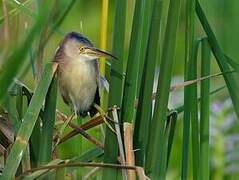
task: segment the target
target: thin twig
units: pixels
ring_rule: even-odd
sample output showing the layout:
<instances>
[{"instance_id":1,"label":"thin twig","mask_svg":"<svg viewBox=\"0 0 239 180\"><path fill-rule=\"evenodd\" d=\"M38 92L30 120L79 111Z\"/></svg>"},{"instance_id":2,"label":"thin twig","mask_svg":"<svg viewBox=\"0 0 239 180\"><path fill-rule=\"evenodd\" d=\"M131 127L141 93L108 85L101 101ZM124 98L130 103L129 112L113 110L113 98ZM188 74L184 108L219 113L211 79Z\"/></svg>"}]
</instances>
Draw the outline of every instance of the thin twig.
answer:
<instances>
[{"instance_id":1,"label":"thin twig","mask_svg":"<svg viewBox=\"0 0 239 180\"><path fill-rule=\"evenodd\" d=\"M68 126L69 125L72 129L75 129L71 132L75 132L74 133L75 136L75 133L80 134L88 140L94 144L98 147L102 149L104 149L104 147L102 143L100 142L95 138L91 136L86 132L85 133L85 129L81 128L83 127L87 129L89 126L89 124L88 124L84 126L84 125L80 127L79 127L73 123L69 121L69 123L68 121L67 123L68 119L64 114L57 110L56 111L56 112L58 119L62 120L64 123L65 125L66 121ZM62 138L57 140L57 144L56 142L55 147L60 144L64 142L70 138L74 136L71 134L68 134Z\"/></svg>"},{"instance_id":2,"label":"thin twig","mask_svg":"<svg viewBox=\"0 0 239 180\"><path fill-rule=\"evenodd\" d=\"M99 116L89 121L81 126L80 127L81 129L85 131L94 127L103 123L104 123L104 122L101 116ZM74 130L67 134L60 140L59 144L64 142L76 135L80 133L77 129L72 127ZM62 117L60 118L62 119L61 120L65 121L65 118L64 117L59 115L59 113L57 113L57 117ZM57 118L59 119L61 119L59 118Z\"/></svg>"},{"instance_id":3,"label":"thin twig","mask_svg":"<svg viewBox=\"0 0 239 180\"><path fill-rule=\"evenodd\" d=\"M84 137L88 140L94 144L98 147L102 149L104 149L104 145L95 138L91 136L81 128L76 126L76 125L70 122L69 125L69 126L73 128Z\"/></svg>"},{"instance_id":4,"label":"thin twig","mask_svg":"<svg viewBox=\"0 0 239 180\"><path fill-rule=\"evenodd\" d=\"M49 165L36 168L31 169L24 172L16 179L20 179L29 173L32 173L36 171L45 170L49 170L61 168L72 167L96 167L109 168L124 169L128 169L137 170L137 166L131 166L115 164L105 163L82 163L84 162L78 163L68 163L68 161L67 160L62 163L63 164L53 165Z\"/></svg>"}]
</instances>

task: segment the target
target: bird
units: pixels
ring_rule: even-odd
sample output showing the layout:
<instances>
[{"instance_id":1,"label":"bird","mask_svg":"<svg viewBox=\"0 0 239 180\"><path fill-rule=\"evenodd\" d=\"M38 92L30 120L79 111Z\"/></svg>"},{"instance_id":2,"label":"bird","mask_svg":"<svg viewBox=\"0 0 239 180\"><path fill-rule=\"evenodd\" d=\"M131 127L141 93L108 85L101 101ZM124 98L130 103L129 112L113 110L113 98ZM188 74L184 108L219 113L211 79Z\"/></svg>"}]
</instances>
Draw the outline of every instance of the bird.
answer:
<instances>
[{"instance_id":1,"label":"bird","mask_svg":"<svg viewBox=\"0 0 239 180\"><path fill-rule=\"evenodd\" d=\"M57 63L58 65L57 75L59 79L59 86L60 92L64 101L72 110L78 117L83 118L89 115L92 117L97 113L97 109L95 108L94 103L100 106L100 91L105 88L108 89L108 84L107 80L100 75L99 68L99 58L103 57L107 59L117 59L113 55L96 48L88 38L77 32L69 32L63 39L57 49L54 58L53 62Z\"/></svg>"}]
</instances>

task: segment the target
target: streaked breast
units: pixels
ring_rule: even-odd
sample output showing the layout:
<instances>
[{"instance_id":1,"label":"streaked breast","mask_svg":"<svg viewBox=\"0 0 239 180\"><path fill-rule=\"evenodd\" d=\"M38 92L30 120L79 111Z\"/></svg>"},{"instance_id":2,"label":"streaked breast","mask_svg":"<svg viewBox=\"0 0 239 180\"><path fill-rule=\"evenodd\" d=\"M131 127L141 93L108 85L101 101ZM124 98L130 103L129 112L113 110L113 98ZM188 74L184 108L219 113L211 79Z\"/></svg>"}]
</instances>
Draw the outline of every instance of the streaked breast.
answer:
<instances>
[{"instance_id":1,"label":"streaked breast","mask_svg":"<svg viewBox=\"0 0 239 180\"><path fill-rule=\"evenodd\" d=\"M68 98L67 100L72 107L75 111L77 110L84 111L89 109L93 102L95 95L97 87L98 70L97 69L95 65L95 61L69 61L66 63L62 64L61 63L59 67L60 73L60 87L63 97L67 92Z\"/></svg>"}]
</instances>

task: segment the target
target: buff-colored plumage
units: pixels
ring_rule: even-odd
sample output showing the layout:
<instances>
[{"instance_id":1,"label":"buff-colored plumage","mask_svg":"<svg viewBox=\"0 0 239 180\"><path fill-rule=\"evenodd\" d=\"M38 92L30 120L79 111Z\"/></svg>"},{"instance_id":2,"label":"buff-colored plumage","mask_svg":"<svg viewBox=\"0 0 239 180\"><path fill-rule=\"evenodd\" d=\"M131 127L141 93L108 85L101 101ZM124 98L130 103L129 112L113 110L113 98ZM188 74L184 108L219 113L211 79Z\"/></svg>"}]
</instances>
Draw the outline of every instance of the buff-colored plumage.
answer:
<instances>
[{"instance_id":1,"label":"buff-colored plumage","mask_svg":"<svg viewBox=\"0 0 239 180\"><path fill-rule=\"evenodd\" d=\"M99 89L100 83L100 77L98 65L98 58L91 59L86 56L79 55L79 48L83 46L93 47L93 46L89 40L85 38L81 35L77 33L69 33L64 39L57 50L54 60L55 62L59 63L58 70L59 81L60 91L65 103L67 103L75 113L81 117L87 116L88 111L92 117L96 113L96 109L93 107L93 103L100 105Z\"/></svg>"}]
</instances>

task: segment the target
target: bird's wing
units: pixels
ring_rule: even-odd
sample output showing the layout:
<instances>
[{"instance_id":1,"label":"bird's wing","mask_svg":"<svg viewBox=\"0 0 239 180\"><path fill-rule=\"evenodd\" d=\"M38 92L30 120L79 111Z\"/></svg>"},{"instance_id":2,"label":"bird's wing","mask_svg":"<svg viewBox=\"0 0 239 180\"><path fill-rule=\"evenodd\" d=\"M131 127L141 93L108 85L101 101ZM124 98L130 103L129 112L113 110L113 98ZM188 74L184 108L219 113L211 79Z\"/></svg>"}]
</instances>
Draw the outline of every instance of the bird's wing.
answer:
<instances>
[{"instance_id":1,"label":"bird's wing","mask_svg":"<svg viewBox=\"0 0 239 180\"><path fill-rule=\"evenodd\" d=\"M107 80L107 79L100 75L99 77L100 91L103 91L105 89L108 93L109 91L109 84Z\"/></svg>"},{"instance_id":2,"label":"bird's wing","mask_svg":"<svg viewBox=\"0 0 239 180\"><path fill-rule=\"evenodd\" d=\"M96 59L95 63L95 67L97 72L97 84L99 88L99 91L100 95L101 95L104 89L108 92L109 92L109 84L106 78L100 75L99 66L99 59Z\"/></svg>"}]
</instances>

